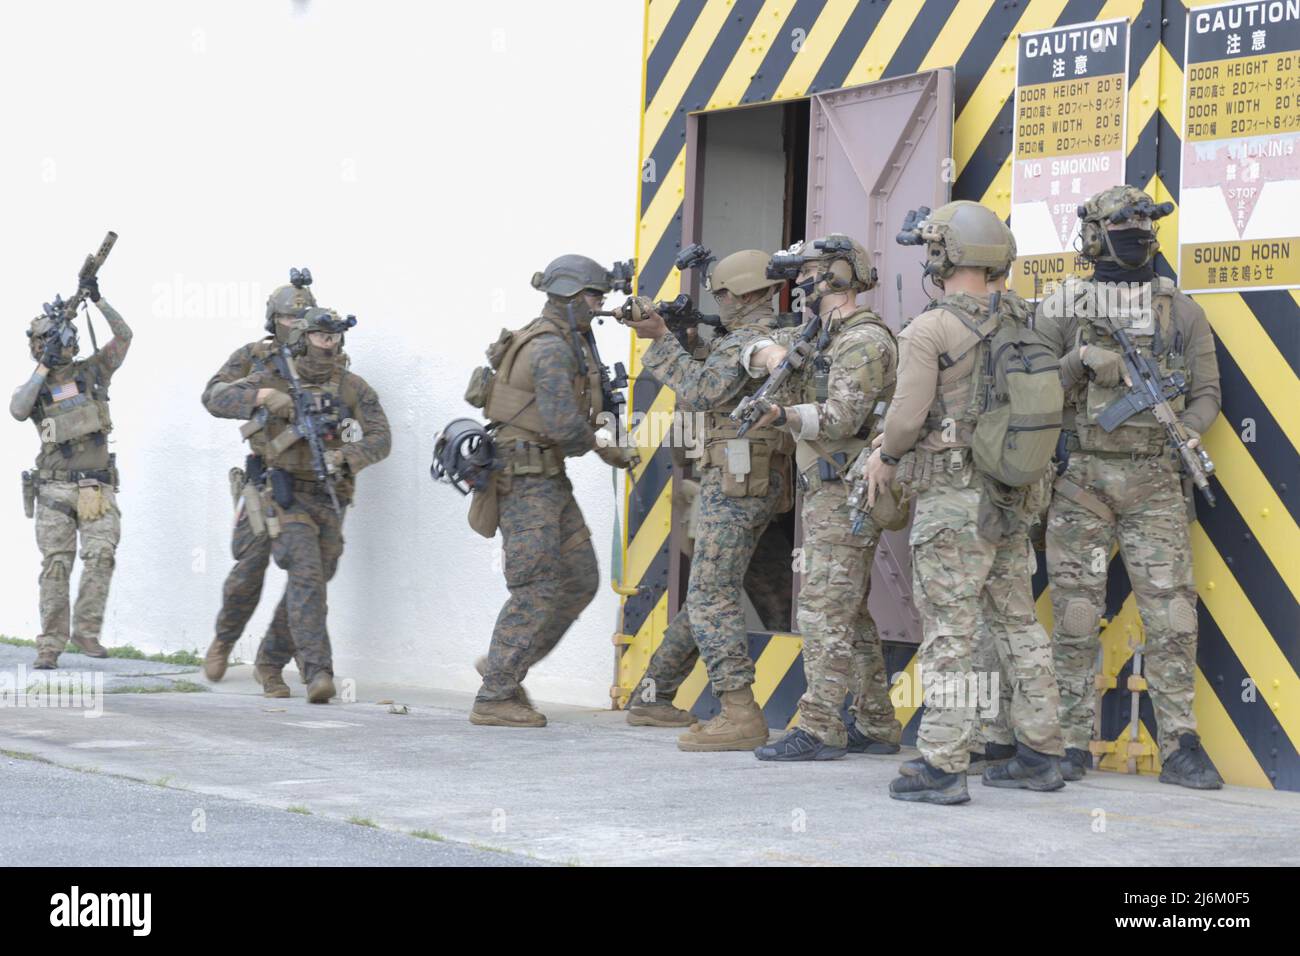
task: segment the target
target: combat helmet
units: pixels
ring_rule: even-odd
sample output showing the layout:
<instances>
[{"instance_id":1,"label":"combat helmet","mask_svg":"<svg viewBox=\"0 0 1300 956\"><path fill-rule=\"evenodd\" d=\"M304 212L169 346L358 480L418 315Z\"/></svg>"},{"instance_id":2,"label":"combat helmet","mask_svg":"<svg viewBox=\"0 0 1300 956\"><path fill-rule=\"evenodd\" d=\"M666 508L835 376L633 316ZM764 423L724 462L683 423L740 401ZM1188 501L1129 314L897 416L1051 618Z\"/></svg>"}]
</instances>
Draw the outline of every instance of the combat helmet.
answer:
<instances>
[{"instance_id":1,"label":"combat helmet","mask_svg":"<svg viewBox=\"0 0 1300 956\"><path fill-rule=\"evenodd\" d=\"M766 270L770 257L768 253L757 250L741 250L723 258L712 268L708 278L708 288L713 292L727 291L736 296L741 296L772 287L777 284L776 280L767 276Z\"/></svg>"},{"instance_id":2,"label":"combat helmet","mask_svg":"<svg viewBox=\"0 0 1300 956\"><path fill-rule=\"evenodd\" d=\"M356 316L350 315L342 318L336 310L322 307L311 307L305 311L303 317L294 322L288 333L287 340L290 346L297 351L305 350L306 335L311 332L324 332L343 336L346 331L357 324ZM339 347L344 344L341 337Z\"/></svg>"},{"instance_id":3,"label":"combat helmet","mask_svg":"<svg viewBox=\"0 0 1300 956\"><path fill-rule=\"evenodd\" d=\"M1159 248L1155 235L1154 221L1172 213L1174 208L1172 203L1156 203L1148 194L1134 186L1118 184L1100 192L1076 208L1080 222L1079 253L1090 260L1109 259L1128 269L1138 269L1151 262ZM1144 242L1145 258L1135 262L1121 259L1116 253L1107 226L1122 224L1151 233L1150 242Z\"/></svg>"},{"instance_id":4,"label":"combat helmet","mask_svg":"<svg viewBox=\"0 0 1300 956\"><path fill-rule=\"evenodd\" d=\"M984 268L987 278L994 279L1006 274L1016 256L1016 243L1012 232L994 212L982 204L967 200L958 200L946 204L933 211L926 207L910 210L895 241L904 245L926 245L927 257L924 273L941 280L951 277L957 267Z\"/></svg>"},{"instance_id":5,"label":"combat helmet","mask_svg":"<svg viewBox=\"0 0 1300 956\"><path fill-rule=\"evenodd\" d=\"M266 319L265 328L268 333L276 334L276 321L277 317L302 318L310 308L315 307L317 303L310 288L313 280L310 270L304 267L300 270L296 268L290 268L290 283L276 288L268 298L266 308Z\"/></svg>"},{"instance_id":6,"label":"combat helmet","mask_svg":"<svg viewBox=\"0 0 1300 956\"><path fill-rule=\"evenodd\" d=\"M612 271L590 258L575 254L566 254L555 259L541 272L534 273L531 282L533 287L552 296L568 299L585 290L604 295L615 289L630 291L632 263L616 263Z\"/></svg>"},{"instance_id":7,"label":"combat helmet","mask_svg":"<svg viewBox=\"0 0 1300 956\"><path fill-rule=\"evenodd\" d=\"M823 238L815 240L810 244L806 243L800 248L800 253L806 262L817 261L824 263L827 283L832 291L851 290L855 292L865 291L875 287L877 280L876 270L872 267L865 247L847 235L832 233Z\"/></svg>"}]
</instances>

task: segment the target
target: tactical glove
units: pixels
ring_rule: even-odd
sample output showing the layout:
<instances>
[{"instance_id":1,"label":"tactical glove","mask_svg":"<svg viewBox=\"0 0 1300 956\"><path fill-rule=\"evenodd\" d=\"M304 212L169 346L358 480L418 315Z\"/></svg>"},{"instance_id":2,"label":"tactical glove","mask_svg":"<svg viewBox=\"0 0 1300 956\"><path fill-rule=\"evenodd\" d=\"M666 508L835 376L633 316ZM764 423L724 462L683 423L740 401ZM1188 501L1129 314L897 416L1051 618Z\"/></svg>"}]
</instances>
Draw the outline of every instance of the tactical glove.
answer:
<instances>
[{"instance_id":1,"label":"tactical glove","mask_svg":"<svg viewBox=\"0 0 1300 956\"><path fill-rule=\"evenodd\" d=\"M39 362L48 368L53 368L64 364L63 355L63 351L60 341L55 337L51 337L45 341L43 351Z\"/></svg>"},{"instance_id":2,"label":"tactical glove","mask_svg":"<svg viewBox=\"0 0 1300 956\"><path fill-rule=\"evenodd\" d=\"M603 462L617 468L624 469L632 467L640 460L634 449L621 447L616 445L602 446L598 445L595 450Z\"/></svg>"},{"instance_id":3,"label":"tactical glove","mask_svg":"<svg viewBox=\"0 0 1300 956\"><path fill-rule=\"evenodd\" d=\"M1121 382L1124 365L1120 354L1094 345L1088 345L1083 356L1083 362L1092 372L1092 378L1099 385L1103 387L1115 387Z\"/></svg>"},{"instance_id":4,"label":"tactical glove","mask_svg":"<svg viewBox=\"0 0 1300 956\"><path fill-rule=\"evenodd\" d=\"M266 396L261 403L271 415L286 419L292 418L294 408L292 399L286 393L272 390Z\"/></svg>"},{"instance_id":5,"label":"tactical glove","mask_svg":"<svg viewBox=\"0 0 1300 956\"><path fill-rule=\"evenodd\" d=\"M98 285L97 277L91 276L83 279L80 285L80 289L85 292L87 297L94 303L98 303L100 299L100 293Z\"/></svg>"}]
</instances>

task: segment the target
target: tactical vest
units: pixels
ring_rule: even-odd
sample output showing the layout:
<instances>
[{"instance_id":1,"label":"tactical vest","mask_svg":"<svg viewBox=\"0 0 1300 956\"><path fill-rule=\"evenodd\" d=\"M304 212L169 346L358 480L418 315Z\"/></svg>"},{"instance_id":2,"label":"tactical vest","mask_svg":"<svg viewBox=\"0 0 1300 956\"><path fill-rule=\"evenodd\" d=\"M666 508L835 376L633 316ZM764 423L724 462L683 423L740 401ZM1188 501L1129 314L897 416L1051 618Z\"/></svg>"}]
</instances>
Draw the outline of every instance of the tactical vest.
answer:
<instances>
[{"instance_id":1,"label":"tactical vest","mask_svg":"<svg viewBox=\"0 0 1300 956\"><path fill-rule=\"evenodd\" d=\"M729 417L741 400L759 389L765 380L750 378L746 373L746 381L740 392L733 398L703 413L703 433L700 439L704 447L703 465L722 469L723 493L731 497L765 497L769 492L771 470L785 470L796 445L789 432L773 426L752 427L743 438L736 437L740 425ZM716 340L715 348L734 333L769 333L778 326L757 321L728 329L728 335ZM782 501L777 511L786 510L791 502Z\"/></svg>"},{"instance_id":2,"label":"tactical vest","mask_svg":"<svg viewBox=\"0 0 1300 956\"><path fill-rule=\"evenodd\" d=\"M108 469L111 463L106 440L113 428L109 408L108 384L97 363L84 362L73 365L73 374L61 383L46 382L40 392L31 417L43 444L37 463L39 468L60 471ZM55 402L54 391L69 393L74 385L77 393Z\"/></svg>"},{"instance_id":3,"label":"tactical vest","mask_svg":"<svg viewBox=\"0 0 1300 956\"><path fill-rule=\"evenodd\" d=\"M536 402L536 386L531 365L529 344L544 334L559 335L579 360L572 384L577 407L585 413L594 428L598 423L597 417L603 409L600 369L585 340L554 320L543 315L521 330L504 335L500 342L505 344L505 351L496 367L484 409L489 421L497 425L498 447L508 453L508 447L523 442L544 447L552 446Z\"/></svg>"},{"instance_id":4,"label":"tactical vest","mask_svg":"<svg viewBox=\"0 0 1300 956\"><path fill-rule=\"evenodd\" d=\"M954 355L945 352L939 356L939 376L935 396L917 444L930 433L951 430L944 440L945 451L969 447L974 427L979 411L979 403L974 401L973 391L982 371L973 365L969 375L944 381L942 373L956 365L979 346L980 341L972 331L969 343ZM930 308L941 309L956 315L985 334L996 327L994 320L976 298L965 293L956 293L931 302ZM1028 322L1028 309L1019 297L1003 297L1002 308L1019 310L1021 319Z\"/></svg>"},{"instance_id":5,"label":"tactical vest","mask_svg":"<svg viewBox=\"0 0 1300 956\"><path fill-rule=\"evenodd\" d=\"M276 416L269 416L264 426L248 437L252 451L262 457L267 467L280 469L302 481L315 481L315 473L309 443L301 438L293 440L291 431L292 423ZM344 447L342 423L350 418L359 422L358 412L360 401L355 377L348 373L340 363L328 381L317 383L301 381L303 389L314 398L318 407L335 414L340 426L322 438L326 450ZM289 383L277 374L266 378L259 386L290 394ZM350 497L350 488L342 490Z\"/></svg>"},{"instance_id":6,"label":"tactical vest","mask_svg":"<svg viewBox=\"0 0 1300 956\"><path fill-rule=\"evenodd\" d=\"M1157 277L1150 285L1150 309L1143 308L1141 296L1133 303L1124 288L1117 302L1107 295L1098 296L1098 282L1076 280L1082 288L1066 289L1067 301L1081 302L1082 316L1079 320L1082 345L1094 345L1116 352L1121 351L1109 329L1109 322L1104 313L1114 307L1114 320L1125 329L1134 346L1157 361L1163 378L1173 372L1189 373L1183 350L1186 344L1175 328L1172 317L1174 283L1166 277ZM1102 411L1129 391L1122 379L1115 387L1104 387L1091 380L1067 398L1074 417L1073 428L1081 451L1118 452L1146 456L1160 455L1166 448L1166 431L1150 410L1134 415L1108 435L1096 420ZM1180 414L1185 408L1185 397L1180 395L1168 401L1174 412Z\"/></svg>"},{"instance_id":7,"label":"tactical vest","mask_svg":"<svg viewBox=\"0 0 1300 956\"><path fill-rule=\"evenodd\" d=\"M894 394L896 383L891 381L878 395L859 430L851 436L834 440L820 437L811 441L799 441L796 450L796 461L800 474L805 476L821 462L822 478L841 476L871 439L872 434ZM864 328L869 332L873 345L882 345L891 353L893 370L897 370L897 344L893 333L876 314L866 309L858 309L828 336L824 332L819 338L809 364L811 374L803 375L800 401L809 404L820 404L829 398L829 381L832 368L830 353L835 340L850 330Z\"/></svg>"}]
</instances>

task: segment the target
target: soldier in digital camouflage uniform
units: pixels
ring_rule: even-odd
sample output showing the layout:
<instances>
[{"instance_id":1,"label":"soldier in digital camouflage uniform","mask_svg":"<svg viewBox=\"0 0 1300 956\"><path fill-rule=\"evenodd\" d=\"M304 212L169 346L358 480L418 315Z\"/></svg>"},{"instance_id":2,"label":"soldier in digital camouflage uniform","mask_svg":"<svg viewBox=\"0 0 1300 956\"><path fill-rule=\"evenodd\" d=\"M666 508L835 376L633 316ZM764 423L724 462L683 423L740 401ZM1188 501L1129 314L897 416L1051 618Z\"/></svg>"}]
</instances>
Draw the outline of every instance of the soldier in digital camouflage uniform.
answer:
<instances>
[{"instance_id":1,"label":"soldier in digital camouflage uniform","mask_svg":"<svg viewBox=\"0 0 1300 956\"><path fill-rule=\"evenodd\" d=\"M1149 411L1137 414L1108 434L1100 427L1097 415L1127 392L1120 348L1110 331L1111 322L1125 327L1134 346L1157 361L1163 376L1181 372L1188 382L1188 390L1170 403L1196 441L1216 420L1221 402L1214 338L1201 307L1153 270L1157 244L1153 219L1166 212L1135 186L1116 186L1097 195L1080 208L1082 250L1096 265L1091 280L1069 280L1041 301L1036 322L1040 331L1062 357L1061 378L1067 394L1066 420L1068 468L1055 484L1047 530L1047 551L1053 603L1055 667L1061 691L1061 722L1068 750L1063 769L1069 779L1080 779L1092 764L1089 750L1096 697L1094 678L1111 545L1118 542L1146 635L1144 670L1157 720L1163 782L1204 789L1221 787L1222 780L1200 744L1193 712L1197 633L1197 596L1194 586L1187 509L1180 477L1164 428Z\"/></svg>"},{"instance_id":2,"label":"soldier in digital camouflage uniform","mask_svg":"<svg viewBox=\"0 0 1300 956\"><path fill-rule=\"evenodd\" d=\"M875 275L864 247L845 236L833 235L801 247L804 260L797 281L806 305L821 318L822 327L802 368L797 405L772 405L758 422L775 425L796 438L796 464L803 493L802 516L804 568L796 615L803 646L803 664L807 687L799 705L798 725L772 744L755 749L757 759L775 761L830 760L844 757L848 752L882 754L898 752L901 729L892 705L882 648L868 605L871 570L881 531L868 514L860 534L853 534L845 475L871 437L872 429L893 395L898 352L893 334L876 314L856 304L858 294L875 286ZM803 329L788 329L757 345L745 358L754 369L775 369ZM841 711L851 694L850 721L847 727Z\"/></svg>"},{"instance_id":3,"label":"soldier in digital camouflage uniform","mask_svg":"<svg viewBox=\"0 0 1300 956\"><path fill-rule=\"evenodd\" d=\"M719 260L708 279L727 333L715 340L703 362L689 355L654 311L632 325L639 337L653 341L641 357L643 368L675 393L677 412L701 412L703 453L694 529L695 539L686 600L669 625L648 666L645 677L628 699L628 723L655 726L691 726L692 715L671 705L672 698L700 656L704 659L713 693L721 699L721 711L712 719L698 724L679 737L678 748L687 751L749 750L769 739L766 721L753 695L754 665L748 654L748 639L743 600L746 571L762 534L775 514L791 505L789 458L794 442L773 428L754 428L738 439L738 425L728 417L741 398L757 389L758 379L748 374L741 357L746 347L775 331L779 321L771 303L780 283L766 276L768 253L746 249Z\"/></svg>"},{"instance_id":4,"label":"soldier in digital camouflage uniform","mask_svg":"<svg viewBox=\"0 0 1300 956\"><path fill-rule=\"evenodd\" d=\"M262 461L250 461L241 473L245 480L240 482L238 510L232 538L232 553L235 563L224 581L221 607L216 620L215 635L204 659L204 673L209 680L220 681L226 673L229 656L252 616L260 600L266 571L271 559L271 542L265 531L255 532L251 526L244 495L257 493L256 475L265 467ZM266 337L238 348L208 382L201 397L204 407L208 409L211 399L229 386L256 371L264 371L269 360L287 338L291 325L317 304L310 288L311 280L309 270L292 271L297 282L277 287L268 298L266 309ZM277 615L270 626L282 632L288 627L283 615ZM279 633L277 642L287 640L287 634Z\"/></svg>"},{"instance_id":5,"label":"soldier in digital camouflage uniform","mask_svg":"<svg viewBox=\"0 0 1300 956\"><path fill-rule=\"evenodd\" d=\"M254 674L268 697L290 696L281 672L297 650L301 655L310 703L326 703L334 694L332 650L326 625L327 588L343 552L342 515L354 497L356 477L363 469L387 457L391 447L389 424L375 390L349 369L341 348L345 324L333 311L311 307L289 334L294 367L303 387L327 427L322 428L326 467L332 479L340 510L336 513L326 481L318 481L310 447L293 426L299 424L288 381L279 356L208 398L208 409L216 416L250 421L244 432L254 452L264 460L269 477L259 496L274 561L288 573L287 587L274 614L281 624L272 624L258 649Z\"/></svg>"},{"instance_id":6,"label":"soldier in digital camouflage uniform","mask_svg":"<svg viewBox=\"0 0 1300 956\"><path fill-rule=\"evenodd\" d=\"M916 492L911 533L914 598L925 628L918 659L919 679L940 679L935 699L927 699L918 736L921 758L905 763L889 790L896 799L947 804L969 801L966 779L977 716L974 702L949 695L972 677L981 619L991 634L1003 677L1014 691L1007 715L1017 741L1016 755L1003 764L986 768L983 779L988 786L1050 790L1064 786L1057 762L1063 751L1057 715L1059 701L1047 636L1036 618L1031 582L1033 560L1028 528L1036 503L1032 487L1006 488L975 470L970 449L978 407L971 394L979 377L979 340L999 327L989 314L992 284L1006 274L1015 255L1014 237L991 209L963 200L938 208L917 227L928 251L927 273L943 286L944 295L902 329L897 389L885 422L883 438L865 466L873 497L894 482L899 461L909 453L910 484ZM1006 297L997 314L1027 325L1029 314L1021 299Z\"/></svg>"},{"instance_id":7,"label":"soldier in digital camouflage uniform","mask_svg":"<svg viewBox=\"0 0 1300 956\"><path fill-rule=\"evenodd\" d=\"M530 669L552 650L596 594L599 572L588 530L565 472L565 459L594 451L606 462L625 469L633 460L622 447L598 443L595 430L603 404L600 370L588 339L592 318L612 286L610 272L586 256L560 256L532 278L534 287L548 295L540 316L520 331L505 332L489 352L496 373L486 398L485 414L496 427L495 441L504 466L495 472L489 493L495 496L504 553L504 573L510 596L498 615L486 660L479 663L484 678L469 716L473 724L509 727L542 727L547 718L534 708L520 685Z\"/></svg>"},{"instance_id":8,"label":"soldier in digital camouflage uniform","mask_svg":"<svg viewBox=\"0 0 1300 956\"><path fill-rule=\"evenodd\" d=\"M80 652L99 659L108 655L99 640L120 536L120 513L115 500L119 482L114 454L108 452L107 439L112 430L108 386L131 346L132 331L119 313L100 296L97 280L91 277L79 291L96 304L114 333L110 342L88 359L76 359L79 347L74 327L42 314L31 322L28 332L30 353L38 365L29 380L12 393L10 412L16 420L32 420L42 443L33 471L24 475L24 495L33 495L36 540L43 559L39 578L41 631L37 639L36 669L54 669L69 640ZM82 568L74 618L70 613L70 578L77 550L80 535ZM64 304L56 298L56 310Z\"/></svg>"}]
</instances>

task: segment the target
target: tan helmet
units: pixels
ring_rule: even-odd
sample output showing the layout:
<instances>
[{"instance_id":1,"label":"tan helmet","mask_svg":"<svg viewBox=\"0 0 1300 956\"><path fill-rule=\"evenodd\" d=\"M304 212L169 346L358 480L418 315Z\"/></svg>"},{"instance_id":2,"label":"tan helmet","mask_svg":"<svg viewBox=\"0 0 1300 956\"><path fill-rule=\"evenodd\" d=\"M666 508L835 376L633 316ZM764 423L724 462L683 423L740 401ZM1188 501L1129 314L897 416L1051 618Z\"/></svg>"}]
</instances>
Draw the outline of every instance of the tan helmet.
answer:
<instances>
[{"instance_id":1,"label":"tan helmet","mask_svg":"<svg viewBox=\"0 0 1300 956\"><path fill-rule=\"evenodd\" d=\"M551 295L567 299L585 290L589 290L603 294L610 292L612 284L609 270L591 258L575 254L565 254L553 260L543 272L534 273L531 284L537 289Z\"/></svg>"},{"instance_id":2,"label":"tan helmet","mask_svg":"<svg viewBox=\"0 0 1300 956\"><path fill-rule=\"evenodd\" d=\"M738 296L773 287L779 283L766 275L766 268L770 257L768 253L758 250L741 250L725 257L716 264L709 274L709 289L713 292L727 291Z\"/></svg>"},{"instance_id":3,"label":"tan helmet","mask_svg":"<svg viewBox=\"0 0 1300 956\"><path fill-rule=\"evenodd\" d=\"M346 331L357 324L355 316L350 315L343 317L335 310L322 307L311 307L305 311L304 315L293 323L287 335L287 341L290 346L299 350L305 348L306 335L310 332L317 331L340 335L339 348L343 345L342 337Z\"/></svg>"},{"instance_id":4,"label":"tan helmet","mask_svg":"<svg viewBox=\"0 0 1300 956\"><path fill-rule=\"evenodd\" d=\"M827 283L833 291L851 290L857 292L873 289L877 283L877 272L871 264L867 251L859 242L844 234L832 233L823 238L802 245L799 251L805 262L819 261L825 264L825 271L829 273Z\"/></svg>"},{"instance_id":5,"label":"tan helmet","mask_svg":"<svg viewBox=\"0 0 1300 956\"><path fill-rule=\"evenodd\" d=\"M1172 213L1174 208L1172 203L1157 203L1141 189L1128 185L1118 185L1099 192L1076 209L1080 222L1079 251L1083 256L1094 261L1105 257L1119 261L1107 234L1108 225L1126 224L1130 227L1143 229L1155 233L1154 221ZM1160 245L1153 240L1147 244L1145 260L1135 263L1124 262L1128 268L1141 268L1153 259Z\"/></svg>"},{"instance_id":6,"label":"tan helmet","mask_svg":"<svg viewBox=\"0 0 1300 956\"><path fill-rule=\"evenodd\" d=\"M266 308L266 331L273 334L277 331L275 323L277 318L302 318L309 308L316 306L316 301L310 288L312 277L309 269L291 268L290 273L290 283L276 288L268 298Z\"/></svg>"},{"instance_id":7,"label":"tan helmet","mask_svg":"<svg viewBox=\"0 0 1300 956\"><path fill-rule=\"evenodd\" d=\"M1007 273L1016 255L1015 237L997 214L982 204L967 200L958 200L945 204L932 212L924 207L910 211L897 238L898 243L906 245L925 245L928 251L925 273L941 280L950 277L957 267L983 268L990 279Z\"/></svg>"}]
</instances>

